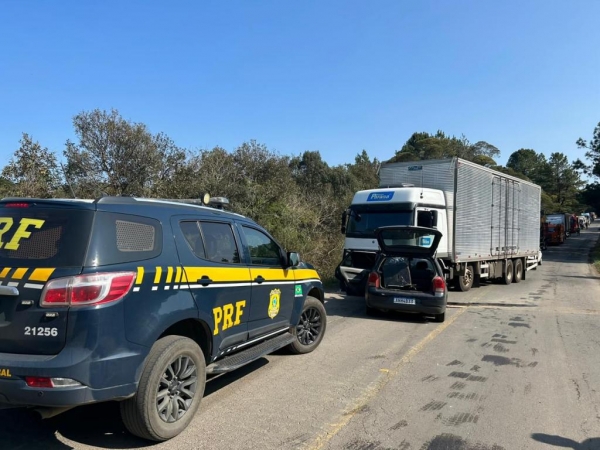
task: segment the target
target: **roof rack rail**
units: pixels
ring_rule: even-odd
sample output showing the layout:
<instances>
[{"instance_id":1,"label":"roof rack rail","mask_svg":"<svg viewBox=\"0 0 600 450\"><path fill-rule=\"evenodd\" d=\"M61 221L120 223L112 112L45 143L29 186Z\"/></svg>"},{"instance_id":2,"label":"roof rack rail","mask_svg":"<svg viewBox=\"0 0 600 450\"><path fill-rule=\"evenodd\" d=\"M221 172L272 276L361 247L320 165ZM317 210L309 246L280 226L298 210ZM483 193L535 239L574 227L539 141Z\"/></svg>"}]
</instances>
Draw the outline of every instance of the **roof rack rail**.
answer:
<instances>
[{"instance_id":1,"label":"roof rack rail","mask_svg":"<svg viewBox=\"0 0 600 450\"><path fill-rule=\"evenodd\" d=\"M166 202L187 204L204 207L210 207L215 209L224 210L230 203L228 199L224 197L211 197L207 194L201 199L172 199L158 198L138 197L125 195L117 196L102 196L95 199L93 203L119 203L126 204L139 201Z\"/></svg>"}]
</instances>

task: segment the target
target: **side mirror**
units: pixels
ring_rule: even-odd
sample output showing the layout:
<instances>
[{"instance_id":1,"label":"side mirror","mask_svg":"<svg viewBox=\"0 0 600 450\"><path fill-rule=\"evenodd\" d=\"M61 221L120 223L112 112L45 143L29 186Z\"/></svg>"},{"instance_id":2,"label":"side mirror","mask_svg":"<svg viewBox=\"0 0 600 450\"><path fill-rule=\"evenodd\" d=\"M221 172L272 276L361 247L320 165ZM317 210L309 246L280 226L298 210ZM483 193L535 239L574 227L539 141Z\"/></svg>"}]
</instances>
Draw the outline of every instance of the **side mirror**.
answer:
<instances>
[{"instance_id":1,"label":"side mirror","mask_svg":"<svg viewBox=\"0 0 600 450\"><path fill-rule=\"evenodd\" d=\"M291 267L297 267L300 263L300 257L298 253L294 252L288 252L287 255L288 266Z\"/></svg>"},{"instance_id":2,"label":"side mirror","mask_svg":"<svg viewBox=\"0 0 600 450\"><path fill-rule=\"evenodd\" d=\"M346 210L342 213L341 226L341 233L344 234L345 234L346 230L347 212L347 210Z\"/></svg>"}]
</instances>

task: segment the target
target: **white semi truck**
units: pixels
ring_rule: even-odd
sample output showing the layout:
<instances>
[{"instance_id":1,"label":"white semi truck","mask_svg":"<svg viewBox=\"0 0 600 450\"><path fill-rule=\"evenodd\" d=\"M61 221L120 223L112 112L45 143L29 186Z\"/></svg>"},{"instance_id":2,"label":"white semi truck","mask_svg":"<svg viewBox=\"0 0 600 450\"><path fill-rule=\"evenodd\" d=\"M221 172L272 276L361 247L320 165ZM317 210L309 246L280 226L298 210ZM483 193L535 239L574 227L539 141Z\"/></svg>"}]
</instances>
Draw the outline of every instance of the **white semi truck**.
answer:
<instances>
[{"instance_id":1,"label":"white semi truck","mask_svg":"<svg viewBox=\"0 0 600 450\"><path fill-rule=\"evenodd\" d=\"M342 216L342 232L346 235L342 260L335 272L343 290L352 295L362 295L371 269L379 248L374 232L378 227L396 225L435 227L443 234L436 256L446 275L447 281L452 281L459 290L466 291L479 284L481 279L501 279L507 284L525 279L527 271L537 267L540 241L540 210L541 188L537 185L459 158L383 164L379 173L379 188L357 192L351 204Z\"/></svg>"}]
</instances>

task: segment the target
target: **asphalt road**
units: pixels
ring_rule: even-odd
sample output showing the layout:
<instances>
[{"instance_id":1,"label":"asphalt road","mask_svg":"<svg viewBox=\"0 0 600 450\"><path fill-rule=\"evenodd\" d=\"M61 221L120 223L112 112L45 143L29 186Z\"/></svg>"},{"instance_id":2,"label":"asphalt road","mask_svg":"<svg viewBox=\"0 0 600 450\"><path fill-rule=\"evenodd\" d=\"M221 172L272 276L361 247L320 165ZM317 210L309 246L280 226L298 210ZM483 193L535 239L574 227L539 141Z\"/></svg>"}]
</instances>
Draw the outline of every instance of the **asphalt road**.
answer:
<instances>
[{"instance_id":1,"label":"asphalt road","mask_svg":"<svg viewBox=\"0 0 600 450\"><path fill-rule=\"evenodd\" d=\"M514 285L485 284L466 293L451 292L446 323L436 324L405 315L384 315L367 319L362 298L330 294L326 305L329 317L327 335L316 352L304 356L272 355L242 369L210 380L200 411L187 431L169 442L152 446L128 435L121 424L116 404L82 407L42 422L31 412L16 410L0 411L0 449L127 449L151 447L155 449L268 449L427 450L600 449L600 278L586 261L589 250L599 236L600 228L595 224L579 236L571 237L565 245L548 248L541 267L527 273L527 280Z\"/></svg>"}]
</instances>

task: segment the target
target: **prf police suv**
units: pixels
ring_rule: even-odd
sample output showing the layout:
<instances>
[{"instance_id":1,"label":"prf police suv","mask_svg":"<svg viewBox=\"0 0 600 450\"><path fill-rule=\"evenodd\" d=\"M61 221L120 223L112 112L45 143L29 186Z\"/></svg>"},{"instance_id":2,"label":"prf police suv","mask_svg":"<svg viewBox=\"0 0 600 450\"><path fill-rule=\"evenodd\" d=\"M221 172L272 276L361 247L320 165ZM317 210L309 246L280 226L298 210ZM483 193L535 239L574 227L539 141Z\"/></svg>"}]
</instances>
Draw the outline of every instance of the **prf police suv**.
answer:
<instances>
[{"instance_id":1,"label":"prf police suv","mask_svg":"<svg viewBox=\"0 0 600 450\"><path fill-rule=\"evenodd\" d=\"M190 423L202 400L207 375L231 371L286 346L292 353L309 353L321 343L326 327L323 286L316 271L293 253L286 253L269 233L248 218L213 207L130 197L105 197L95 200L3 199L0 203L0 407L35 407L48 417L76 405L119 399L122 418L130 433L158 442L176 436Z\"/></svg>"}]
</instances>

